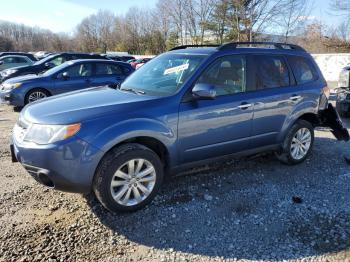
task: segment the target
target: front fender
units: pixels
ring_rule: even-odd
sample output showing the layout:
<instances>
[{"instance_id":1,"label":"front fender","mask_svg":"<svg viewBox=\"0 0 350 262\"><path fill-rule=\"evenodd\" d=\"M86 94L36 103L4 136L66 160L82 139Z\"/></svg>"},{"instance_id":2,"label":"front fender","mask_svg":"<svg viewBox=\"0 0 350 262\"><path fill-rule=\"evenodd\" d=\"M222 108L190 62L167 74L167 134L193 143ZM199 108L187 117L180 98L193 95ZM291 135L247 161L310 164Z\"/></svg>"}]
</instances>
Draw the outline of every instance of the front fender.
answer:
<instances>
[{"instance_id":1,"label":"front fender","mask_svg":"<svg viewBox=\"0 0 350 262\"><path fill-rule=\"evenodd\" d=\"M176 125L172 128L167 127L165 124L158 120L139 118L127 120L116 123L105 128L98 132L89 142L96 147L105 152L109 151L112 148L116 145L126 140L138 137L150 137L158 140L167 148L169 153L174 157L176 156L176 150L175 146L176 136Z\"/></svg>"},{"instance_id":2,"label":"front fender","mask_svg":"<svg viewBox=\"0 0 350 262\"><path fill-rule=\"evenodd\" d=\"M318 101L306 101L296 105L293 109L293 110L288 116L283 123L281 131L278 136L278 143L284 142L283 141L287 133L293 125L302 115L307 114L315 114L316 118L317 117L318 111Z\"/></svg>"}]
</instances>

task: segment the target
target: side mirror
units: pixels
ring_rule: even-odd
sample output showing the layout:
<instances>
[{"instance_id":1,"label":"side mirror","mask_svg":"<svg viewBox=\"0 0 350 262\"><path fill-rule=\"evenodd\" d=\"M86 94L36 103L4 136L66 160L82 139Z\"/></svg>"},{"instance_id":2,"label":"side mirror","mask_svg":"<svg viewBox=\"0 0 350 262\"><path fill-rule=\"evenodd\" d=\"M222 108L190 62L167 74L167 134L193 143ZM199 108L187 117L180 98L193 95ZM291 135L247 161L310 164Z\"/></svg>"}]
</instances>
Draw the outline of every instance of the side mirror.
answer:
<instances>
[{"instance_id":1,"label":"side mirror","mask_svg":"<svg viewBox=\"0 0 350 262\"><path fill-rule=\"evenodd\" d=\"M62 77L64 80L68 80L69 78L70 77L68 72L64 72L63 74L62 72Z\"/></svg>"},{"instance_id":2,"label":"side mirror","mask_svg":"<svg viewBox=\"0 0 350 262\"><path fill-rule=\"evenodd\" d=\"M199 83L195 85L192 90L192 93L195 98L207 100L215 99L216 95L216 92L213 86L209 84Z\"/></svg>"}]
</instances>

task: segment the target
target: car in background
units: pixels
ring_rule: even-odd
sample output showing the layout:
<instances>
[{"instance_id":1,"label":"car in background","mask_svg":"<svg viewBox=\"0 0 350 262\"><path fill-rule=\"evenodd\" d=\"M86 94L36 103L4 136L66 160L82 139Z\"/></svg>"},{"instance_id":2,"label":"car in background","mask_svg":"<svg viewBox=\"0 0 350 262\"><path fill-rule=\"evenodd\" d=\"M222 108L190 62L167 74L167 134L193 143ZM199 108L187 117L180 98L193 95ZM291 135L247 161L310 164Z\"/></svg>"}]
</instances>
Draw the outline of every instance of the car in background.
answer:
<instances>
[{"instance_id":1,"label":"car in background","mask_svg":"<svg viewBox=\"0 0 350 262\"><path fill-rule=\"evenodd\" d=\"M312 151L314 139L314 129L318 126L329 126L338 140L349 141L349 134L328 100L330 91L317 65L309 53L299 46L282 43L263 43L269 47L251 48L259 43L228 43L217 47L205 47L181 46L158 56L127 78L118 89L96 88L45 99L24 108L13 130L11 152L14 161L18 160L37 181L49 187L65 191L80 193L94 193L103 206L112 211L135 211L150 203L160 189L163 180L187 168L237 156L250 155L273 150L281 162L290 165L300 164L307 159ZM286 180L293 174L285 172Z\"/></svg>"},{"instance_id":2,"label":"car in background","mask_svg":"<svg viewBox=\"0 0 350 262\"><path fill-rule=\"evenodd\" d=\"M30 53L20 52L0 52L0 57L11 55L18 55L25 56L32 60L32 61L36 61L38 60L34 55Z\"/></svg>"},{"instance_id":3,"label":"car in background","mask_svg":"<svg viewBox=\"0 0 350 262\"><path fill-rule=\"evenodd\" d=\"M121 56L109 54L106 54L108 55L104 55L108 58L112 60L117 61L127 62L132 59L136 59L132 56Z\"/></svg>"},{"instance_id":4,"label":"car in background","mask_svg":"<svg viewBox=\"0 0 350 262\"><path fill-rule=\"evenodd\" d=\"M12 78L4 82L0 87L0 99L7 102L12 105L17 107L21 107L27 104L46 97L91 87L102 86L108 86L114 88L118 87L125 78L131 74L134 70L128 63L111 61L109 60L81 59L83 60L75 60L66 62L45 72L41 75L29 75Z\"/></svg>"},{"instance_id":5,"label":"car in background","mask_svg":"<svg viewBox=\"0 0 350 262\"><path fill-rule=\"evenodd\" d=\"M135 67L139 64L144 64L151 60L151 58L142 58L138 59L134 60L136 61L130 62L130 63L132 67L137 68Z\"/></svg>"},{"instance_id":6,"label":"car in background","mask_svg":"<svg viewBox=\"0 0 350 262\"><path fill-rule=\"evenodd\" d=\"M26 75L31 74L38 74L42 73L67 61L79 59L108 59L99 55L95 55L80 53L60 53L58 54L54 54L47 57L34 63L33 65L17 67L1 71L0 74L0 83L14 77Z\"/></svg>"},{"instance_id":7,"label":"car in background","mask_svg":"<svg viewBox=\"0 0 350 262\"><path fill-rule=\"evenodd\" d=\"M341 71L339 76L338 85L337 95L336 104L336 108L339 114L344 117L349 117L350 115L350 65L346 65Z\"/></svg>"},{"instance_id":8,"label":"car in background","mask_svg":"<svg viewBox=\"0 0 350 262\"><path fill-rule=\"evenodd\" d=\"M16 67L22 66L31 65L35 62L26 56L16 55L7 55L9 56L4 56L0 57L0 71L11 68Z\"/></svg>"},{"instance_id":9,"label":"car in background","mask_svg":"<svg viewBox=\"0 0 350 262\"><path fill-rule=\"evenodd\" d=\"M37 52L33 55L39 60L40 60L52 54L53 54L53 53L46 51L40 51L38 52Z\"/></svg>"}]
</instances>

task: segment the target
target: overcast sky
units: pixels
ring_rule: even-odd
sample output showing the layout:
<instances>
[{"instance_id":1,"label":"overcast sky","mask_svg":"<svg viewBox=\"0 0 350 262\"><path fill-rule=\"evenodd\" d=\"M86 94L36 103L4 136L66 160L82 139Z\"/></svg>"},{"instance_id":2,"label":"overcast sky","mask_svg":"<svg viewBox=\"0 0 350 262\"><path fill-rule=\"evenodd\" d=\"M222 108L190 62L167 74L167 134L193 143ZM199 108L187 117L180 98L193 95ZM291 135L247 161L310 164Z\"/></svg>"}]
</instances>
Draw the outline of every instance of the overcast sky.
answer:
<instances>
[{"instance_id":1,"label":"overcast sky","mask_svg":"<svg viewBox=\"0 0 350 262\"><path fill-rule=\"evenodd\" d=\"M29 26L37 26L42 28L49 29L55 32L64 32L71 33L76 25L85 17L96 12L100 9L110 10L116 14L125 14L129 8L135 6L142 8L154 7L157 1L158 0L71 0L5 0L1 4L0 20L4 20L13 22L22 23ZM310 19L318 19L330 25L337 24L339 17L329 16L327 9L331 0L314 0L314 7L310 15Z\"/></svg>"}]
</instances>

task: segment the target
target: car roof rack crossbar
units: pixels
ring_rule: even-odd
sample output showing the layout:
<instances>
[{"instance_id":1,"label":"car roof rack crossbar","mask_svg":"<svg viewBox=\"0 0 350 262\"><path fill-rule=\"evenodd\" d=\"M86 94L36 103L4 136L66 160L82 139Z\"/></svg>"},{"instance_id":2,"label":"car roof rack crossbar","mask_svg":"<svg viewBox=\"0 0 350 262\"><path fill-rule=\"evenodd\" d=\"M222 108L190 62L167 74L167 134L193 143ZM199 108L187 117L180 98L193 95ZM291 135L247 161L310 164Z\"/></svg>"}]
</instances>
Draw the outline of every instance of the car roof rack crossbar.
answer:
<instances>
[{"instance_id":1,"label":"car roof rack crossbar","mask_svg":"<svg viewBox=\"0 0 350 262\"><path fill-rule=\"evenodd\" d=\"M234 49L238 47L239 46L250 46L263 45L272 46L277 49L288 50L293 50L302 51L306 52L306 50L298 45L285 43L273 42L231 42L222 45L218 47L219 50L223 50Z\"/></svg>"},{"instance_id":2,"label":"car roof rack crossbar","mask_svg":"<svg viewBox=\"0 0 350 262\"><path fill-rule=\"evenodd\" d=\"M171 49L170 50L170 51L184 49L189 48L193 48L208 47L220 47L220 45L212 44L205 44L203 45L185 45L177 46Z\"/></svg>"}]
</instances>

